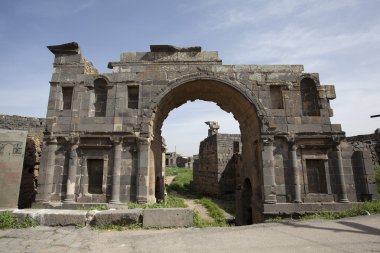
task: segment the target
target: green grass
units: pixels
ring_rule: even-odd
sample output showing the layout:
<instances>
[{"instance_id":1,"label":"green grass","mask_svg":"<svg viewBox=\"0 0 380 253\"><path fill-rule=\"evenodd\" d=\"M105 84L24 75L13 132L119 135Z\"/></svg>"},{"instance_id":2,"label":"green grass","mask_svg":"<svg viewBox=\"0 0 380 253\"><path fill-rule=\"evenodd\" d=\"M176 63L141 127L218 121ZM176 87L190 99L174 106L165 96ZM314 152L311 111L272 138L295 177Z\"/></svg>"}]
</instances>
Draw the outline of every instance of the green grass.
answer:
<instances>
[{"instance_id":1,"label":"green grass","mask_svg":"<svg viewBox=\"0 0 380 253\"><path fill-rule=\"evenodd\" d=\"M218 205L214 203L211 199L203 197L192 189L191 190L190 184L193 178L193 173L192 169L188 168L166 168L166 176L175 176L175 177L171 184L167 186L167 190L169 193L173 191L196 200L196 202L200 204L205 207L209 215L214 221L205 220L200 217L199 213L195 211L193 217L193 223L194 227L202 228L207 227L215 227L228 226L226 220L222 211Z\"/></svg>"},{"instance_id":2,"label":"green grass","mask_svg":"<svg viewBox=\"0 0 380 253\"><path fill-rule=\"evenodd\" d=\"M228 225L224 216L222 209L216 204L211 200L208 198L202 197L204 198L198 199L195 202L200 204L206 208L209 215L214 221L214 225L219 226L228 226Z\"/></svg>"},{"instance_id":3,"label":"green grass","mask_svg":"<svg viewBox=\"0 0 380 253\"><path fill-rule=\"evenodd\" d=\"M214 227L218 225L213 221L211 222L207 220L202 219L197 211L194 211L193 214L193 227L201 228L210 227Z\"/></svg>"},{"instance_id":4,"label":"green grass","mask_svg":"<svg viewBox=\"0 0 380 253\"><path fill-rule=\"evenodd\" d=\"M147 204L139 204L131 202L132 203L128 203L128 207L129 209L144 208L142 209L151 208L185 208L187 207L183 199L175 196L169 195L168 194L164 202L155 203Z\"/></svg>"},{"instance_id":5,"label":"green grass","mask_svg":"<svg viewBox=\"0 0 380 253\"><path fill-rule=\"evenodd\" d=\"M192 180L193 176L193 172L191 168L170 168L170 167L165 169L165 172L166 176L175 176L175 177L172 183L168 186L167 185L167 190L170 194L171 191L175 191L182 194L189 194L193 193L192 189L190 187L190 183Z\"/></svg>"},{"instance_id":6,"label":"green grass","mask_svg":"<svg viewBox=\"0 0 380 253\"><path fill-rule=\"evenodd\" d=\"M8 229L15 229L24 228L33 227L37 226L37 222L31 218L27 216L23 222L19 222L17 216L13 214L13 213L9 211L5 211L0 213L0 228L1 230Z\"/></svg>"}]
</instances>

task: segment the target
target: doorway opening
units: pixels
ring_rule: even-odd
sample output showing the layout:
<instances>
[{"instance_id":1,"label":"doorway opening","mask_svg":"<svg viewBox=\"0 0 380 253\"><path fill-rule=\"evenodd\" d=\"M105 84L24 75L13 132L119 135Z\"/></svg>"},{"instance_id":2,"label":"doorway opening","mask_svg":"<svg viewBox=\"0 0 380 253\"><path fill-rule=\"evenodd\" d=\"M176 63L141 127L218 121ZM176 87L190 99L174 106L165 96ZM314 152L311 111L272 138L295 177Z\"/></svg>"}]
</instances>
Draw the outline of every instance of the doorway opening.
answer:
<instances>
[{"instance_id":1,"label":"doorway opening","mask_svg":"<svg viewBox=\"0 0 380 253\"><path fill-rule=\"evenodd\" d=\"M255 197L248 200L246 197L244 201L255 202L246 204L253 207L251 220L260 216L260 206L262 202L262 178L259 161L261 156L258 146L260 142L261 128L261 120L258 116L257 110L258 106L253 98L248 95L237 87L227 82L219 80L198 80L184 81L172 86L162 93L162 97L157 98L157 104L152 115L152 131L154 138L151 143L151 148L153 150L154 166L150 169L157 175L165 175L165 159L162 159L162 147L165 142L162 134L164 121L172 110L179 107L189 101L201 100L214 103L224 111L232 114L238 125L241 133L239 141L242 143L238 148L235 140L231 142L230 153L241 149L241 154L236 154L230 165L239 164L239 169L234 168L235 173L217 173L218 170L211 170L211 165L203 165L205 177L214 178L214 183L221 179L230 179L233 174L234 180L223 180L229 185L232 181L235 188L232 195L236 195L236 188L243 186L242 179L249 178L252 187L251 192ZM183 121L176 122L178 128L191 129L196 127L192 124L182 124L188 115L183 114ZM239 214L244 205L236 200L236 196L234 197L235 208L239 210L235 213ZM189 136L194 139L197 139L188 133L176 138L176 141L185 143L185 137ZM235 217L242 222L236 222L243 225L250 221L248 218ZM214 184L210 189L213 187L213 192L207 192L208 195L219 191L217 184ZM228 190L219 195L225 195L232 190ZM218 142L214 135L206 138L214 139ZM208 181L204 181L203 185L211 185ZM203 111L209 107L202 106ZM197 141L205 139L201 137ZM204 124L203 119L200 124ZM205 142L205 146L210 145ZM217 159L222 159L216 155ZM214 142L210 139L210 143Z\"/></svg>"}]
</instances>

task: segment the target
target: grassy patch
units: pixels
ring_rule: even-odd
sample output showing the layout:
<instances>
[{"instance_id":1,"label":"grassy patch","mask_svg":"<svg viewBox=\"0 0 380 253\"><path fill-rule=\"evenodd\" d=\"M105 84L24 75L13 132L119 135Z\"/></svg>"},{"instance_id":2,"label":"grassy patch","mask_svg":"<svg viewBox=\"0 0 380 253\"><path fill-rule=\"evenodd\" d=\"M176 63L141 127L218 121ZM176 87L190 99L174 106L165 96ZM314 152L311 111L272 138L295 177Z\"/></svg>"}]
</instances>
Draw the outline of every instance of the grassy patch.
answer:
<instances>
[{"instance_id":1,"label":"grassy patch","mask_svg":"<svg viewBox=\"0 0 380 253\"><path fill-rule=\"evenodd\" d=\"M131 202L132 203L128 203L128 208L131 209L141 208L145 209L148 208L185 208L187 207L183 199L175 196L169 195L167 195L165 202L154 203L148 204L139 204Z\"/></svg>"},{"instance_id":2,"label":"grassy patch","mask_svg":"<svg viewBox=\"0 0 380 253\"><path fill-rule=\"evenodd\" d=\"M84 224L76 224L75 227L77 229L81 229L87 226Z\"/></svg>"},{"instance_id":3,"label":"grassy patch","mask_svg":"<svg viewBox=\"0 0 380 253\"><path fill-rule=\"evenodd\" d=\"M213 221L211 222L207 220L202 219L197 211L194 210L193 215L193 227L201 228L210 227L214 227L218 225Z\"/></svg>"},{"instance_id":4,"label":"grassy patch","mask_svg":"<svg viewBox=\"0 0 380 253\"><path fill-rule=\"evenodd\" d=\"M269 220L269 221L275 223L279 223L284 221L282 217L278 216L275 217L270 219Z\"/></svg>"},{"instance_id":5,"label":"grassy patch","mask_svg":"<svg viewBox=\"0 0 380 253\"><path fill-rule=\"evenodd\" d=\"M380 214L380 200L375 200L377 201L365 202L359 203L352 208L344 211L338 212L322 212L315 214L308 215L302 216L302 219L339 219L349 217L353 217L362 215L366 215L367 213L374 214Z\"/></svg>"},{"instance_id":6,"label":"grassy patch","mask_svg":"<svg viewBox=\"0 0 380 253\"><path fill-rule=\"evenodd\" d=\"M5 211L0 213L0 228L1 230L8 229L15 229L24 228L33 227L37 226L37 223L32 218L28 217L27 216L23 222L19 222L17 216L13 214L13 213L9 211Z\"/></svg>"},{"instance_id":7,"label":"grassy patch","mask_svg":"<svg viewBox=\"0 0 380 253\"><path fill-rule=\"evenodd\" d=\"M174 180L172 182L168 187L167 185L167 190L170 194L171 191L175 191L182 194L189 194L193 193L191 188L190 187L190 183L192 180L193 176L193 172L191 168L170 168L170 167L165 169L165 172L166 176L175 176Z\"/></svg>"},{"instance_id":8,"label":"grassy patch","mask_svg":"<svg viewBox=\"0 0 380 253\"><path fill-rule=\"evenodd\" d=\"M219 226L228 226L225 217L221 208L211 200L208 198L200 198L202 199L197 199L195 202L200 204L206 208L209 215L214 221L214 225Z\"/></svg>"},{"instance_id":9,"label":"grassy patch","mask_svg":"<svg viewBox=\"0 0 380 253\"><path fill-rule=\"evenodd\" d=\"M196 199L195 202L200 204L206 208L209 215L214 221L210 221L202 219L197 211L194 211L193 220L194 227L202 228L207 227L228 226L227 222L221 209L218 205L214 203L211 199L203 197L199 194L194 191L190 186L190 184L193 178L193 173L192 169L188 168L166 168L166 176L175 176L175 177L171 184L168 186L166 188L169 193L174 191L180 194L180 195L188 197L192 199Z\"/></svg>"}]
</instances>

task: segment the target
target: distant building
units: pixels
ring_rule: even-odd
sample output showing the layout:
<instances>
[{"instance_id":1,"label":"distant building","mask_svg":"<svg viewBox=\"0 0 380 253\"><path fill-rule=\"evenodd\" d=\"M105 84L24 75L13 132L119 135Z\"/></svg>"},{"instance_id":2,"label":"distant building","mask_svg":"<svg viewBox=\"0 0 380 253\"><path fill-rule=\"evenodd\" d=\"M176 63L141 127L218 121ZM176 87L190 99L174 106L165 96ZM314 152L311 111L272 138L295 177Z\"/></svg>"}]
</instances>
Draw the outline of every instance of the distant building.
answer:
<instances>
[{"instance_id":1,"label":"distant building","mask_svg":"<svg viewBox=\"0 0 380 253\"><path fill-rule=\"evenodd\" d=\"M165 163L166 167L173 167L192 168L193 166L193 158L191 157L183 156L175 152L167 152L165 155Z\"/></svg>"},{"instance_id":2,"label":"distant building","mask_svg":"<svg viewBox=\"0 0 380 253\"><path fill-rule=\"evenodd\" d=\"M209 136L200 143L198 159L194 159L193 170L193 178L194 186L197 191L208 195L217 196L234 193L236 188L236 174L237 170L236 166L241 148L240 134L219 134L218 131L219 125L215 122L206 122L210 127L208 134Z\"/></svg>"}]
</instances>

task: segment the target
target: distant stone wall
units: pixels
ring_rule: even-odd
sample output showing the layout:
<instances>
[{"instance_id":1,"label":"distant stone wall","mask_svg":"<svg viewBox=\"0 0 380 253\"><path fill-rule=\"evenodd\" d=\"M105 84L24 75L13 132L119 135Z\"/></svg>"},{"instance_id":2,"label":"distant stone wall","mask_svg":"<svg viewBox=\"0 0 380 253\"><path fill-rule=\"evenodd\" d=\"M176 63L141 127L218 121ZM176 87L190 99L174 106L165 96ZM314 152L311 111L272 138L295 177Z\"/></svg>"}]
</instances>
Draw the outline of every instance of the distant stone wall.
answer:
<instances>
[{"instance_id":1,"label":"distant stone wall","mask_svg":"<svg viewBox=\"0 0 380 253\"><path fill-rule=\"evenodd\" d=\"M350 137L347 137L347 142L349 142L352 146L357 147L361 146L365 144L370 150L372 158L372 161L377 164L380 164L380 132L378 128L373 134L361 135L354 136Z\"/></svg>"},{"instance_id":2,"label":"distant stone wall","mask_svg":"<svg viewBox=\"0 0 380 253\"><path fill-rule=\"evenodd\" d=\"M43 132L45 128L46 123L46 119L44 118L25 117L21 116L13 115L4 115L0 114L0 129L17 130L24 130L28 131L28 134L31 135L41 138L43 137Z\"/></svg>"},{"instance_id":3,"label":"distant stone wall","mask_svg":"<svg viewBox=\"0 0 380 253\"><path fill-rule=\"evenodd\" d=\"M218 177L219 191L219 195L234 193L236 186L236 179L235 160L233 157L235 153L241 153L241 138L239 134L217 134L217 145Z\"/></svg>"},{"instance_id":4,"label":"distant stone wall","mask_svg":"<svg viewBox=\"0 0 380 253\"><path fill-rule=\"evenodd\" d=\"M222 195L234 192L236 187L235 166L235 159L233 158L235 153L239 153L241 148L240 135L236 134L215 134L206 138L200 143L199 154L199 158L193 166L193 180L196 191L213 196L222 196Z\"/></svg>"},{"instance_id":5,"label":"distant stone wall","mask_svg":"<svg viewBox=\"0 0 380 253\"><path fill-rule=\"evenodd\" d=\"M196 191L207 195L217 195L218 191L218 183L217 179L218 177L217 148L217 140L216 135L212 135L203 140L200 144L199 151L199 162L195 167L193 164L193 179L194 187Z\"/></svg>"}]
</instances>

